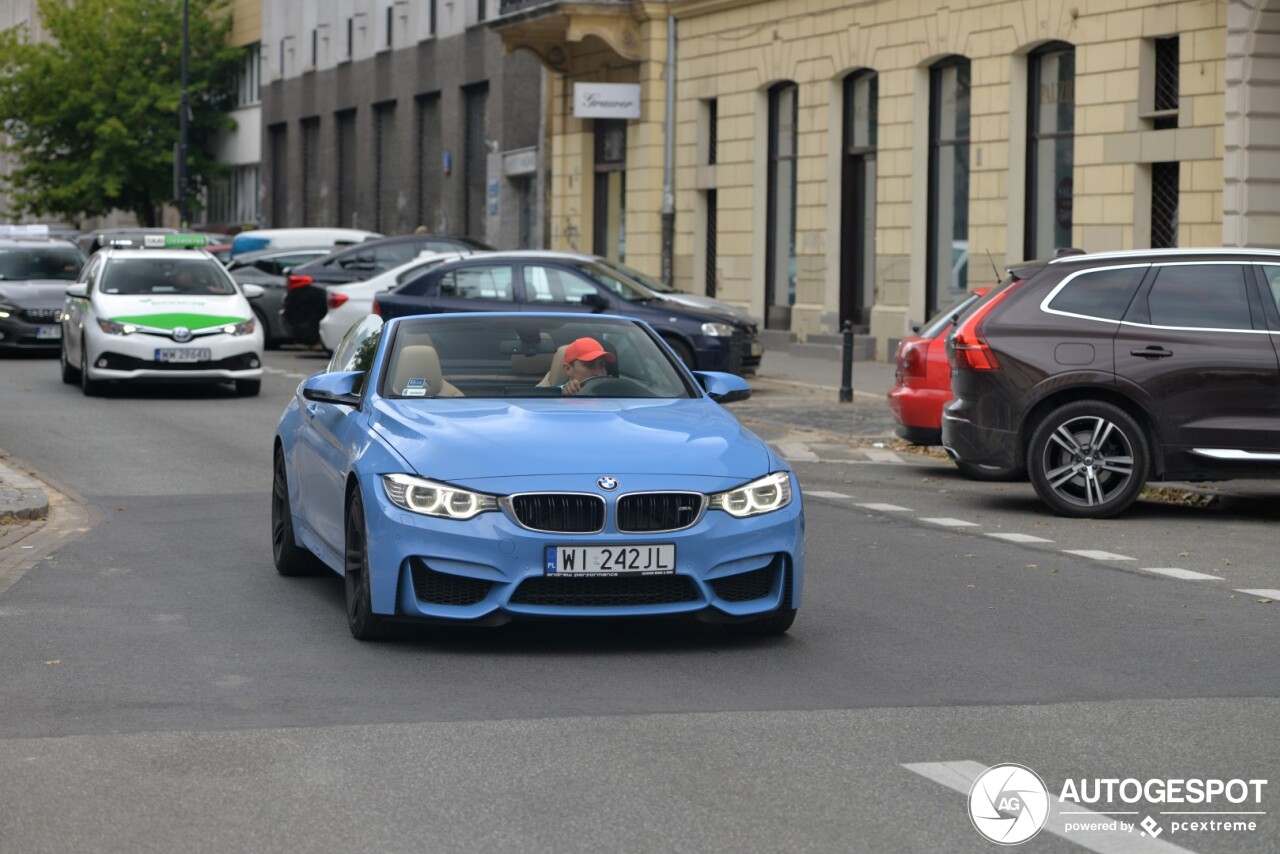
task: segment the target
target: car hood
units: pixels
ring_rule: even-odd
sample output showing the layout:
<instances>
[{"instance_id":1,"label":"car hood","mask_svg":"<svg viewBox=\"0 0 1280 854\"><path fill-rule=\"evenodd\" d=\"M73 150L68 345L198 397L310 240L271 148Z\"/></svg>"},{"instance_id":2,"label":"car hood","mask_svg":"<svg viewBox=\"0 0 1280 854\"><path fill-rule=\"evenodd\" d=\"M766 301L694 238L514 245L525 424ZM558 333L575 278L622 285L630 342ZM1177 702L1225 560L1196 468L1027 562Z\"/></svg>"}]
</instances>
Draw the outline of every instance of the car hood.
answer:
<instances>
[{"instance_id":1,"label":"car hood","mask_svg":"<svg viewBox=\"0 0 1280 854\"><path fill-rule=\"evenodd\" d=\"M74 282L62 280L29 280L21 283L0 283L0 301L26 309L51 308L59 308L64 304L66 291Z\"/></svg>"},{"instance_id":2,"label":"car hood","mask_svg":"<svg viewBox=\"0 0 1280 854\"><path fill-rule=\"evenodd\" d=\"M244 321L250 317L252 311L244 298L238 295L218 296L178 295L154 295L150 296L97 294L94 299L98 315L110 320L158 329L172 330L178 327L185 327L194 330Z\"/></svg>"},{"instance_id":3,"label":"car hood","mask_svg":"<svg viewBox=\"0 0 1280 854\"><path fill-rule=\"evenodd\" d=\"M579 474L670 474L745 480L768 473L771 457L766 445L719 405L705 398L670 400L575 399L487 400L446 399L407 401L379 399L374 403L373 428L422 476L479 488L486 479Z\"/></svg>"}]
</instances>

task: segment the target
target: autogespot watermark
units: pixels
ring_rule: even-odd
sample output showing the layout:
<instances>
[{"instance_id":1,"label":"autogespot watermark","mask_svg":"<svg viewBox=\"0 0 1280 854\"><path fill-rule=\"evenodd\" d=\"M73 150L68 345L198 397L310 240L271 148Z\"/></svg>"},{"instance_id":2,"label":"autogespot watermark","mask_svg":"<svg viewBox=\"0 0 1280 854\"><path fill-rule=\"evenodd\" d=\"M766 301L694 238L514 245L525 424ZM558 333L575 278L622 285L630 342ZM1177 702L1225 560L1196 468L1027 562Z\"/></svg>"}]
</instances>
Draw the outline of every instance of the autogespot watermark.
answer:
<instances>
[{"instance_id":1,"label":"autogespot watermark","mask_svg":"<svg viewBox=\"0 0 1280 854\"><path fill-rule=\"evenodd\" d=\"M1055 800L1038 774L1025 766L1008 763L989 767L975 779L969 793L969 813L975 829L989 841L1011 846L1030 840L1049 824L1053 832L1068 838L1073 834L1128 833L1154 838L1168 831L1171 837L1181 834L1256 833L1267 812L1262 807L1266 779L1177 778L1140 780L1135 778L1070 778L1065 780ZM1086 810L1085 805L1101 807Z\"/></svg>"}]
</instances>

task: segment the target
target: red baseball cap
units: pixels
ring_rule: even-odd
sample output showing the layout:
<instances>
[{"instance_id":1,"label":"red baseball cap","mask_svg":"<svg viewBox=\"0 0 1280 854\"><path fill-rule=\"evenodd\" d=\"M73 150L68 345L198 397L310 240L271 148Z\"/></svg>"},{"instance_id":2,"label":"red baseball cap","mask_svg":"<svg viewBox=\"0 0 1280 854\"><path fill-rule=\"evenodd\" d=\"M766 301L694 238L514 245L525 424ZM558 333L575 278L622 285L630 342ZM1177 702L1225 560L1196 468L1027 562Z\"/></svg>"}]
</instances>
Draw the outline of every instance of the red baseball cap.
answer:
<instances>
[{"instance_id":1,"label":"red baseball cap","mask_svg":"<svg viewBox=\"0 0 1280 854\"><path fill-rule=\"evenodd\" d=\"M565 365L578 360L589 362L602 357L611 364L616 362L616 356L605 350L599 342L589 337L584 337L575 340L567 346L564 356Z\"/></svg>"}]
</instances>

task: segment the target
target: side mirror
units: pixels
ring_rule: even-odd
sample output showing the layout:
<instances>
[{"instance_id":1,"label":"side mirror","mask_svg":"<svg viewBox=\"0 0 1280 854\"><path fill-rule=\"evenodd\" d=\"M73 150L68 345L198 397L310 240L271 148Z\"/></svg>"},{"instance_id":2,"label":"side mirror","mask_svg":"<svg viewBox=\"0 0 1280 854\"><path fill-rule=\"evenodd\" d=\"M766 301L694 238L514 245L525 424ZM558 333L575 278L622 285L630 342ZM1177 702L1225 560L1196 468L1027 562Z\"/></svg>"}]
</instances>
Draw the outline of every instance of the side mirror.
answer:
<instances>
[{"instance_id":1,"label":"side mirror","mask_svg":"<svg viewBox=\"0 0 1280 854\"><path fill-rule=\"evenodd\" d=\"M742 378L736 375L722 372L700 371L694 371L693 375L712 399L722 404L750 399L751 393L749 384Z\"/></svg>"},{"instance_id":2,"label":"side mirror","mask_svg":"<svg viewBox=\"0 0 1280 854\"><path fill-rule=\"evenodd\" d=\"M583 305L589 307L596 311L604 310L609 308L609 302L604 297L597 293L589 293L582 296L580 303Z\"/></svg>"},{"instance_id":3,"label":"side mirror","mask_svg":"<svg viewBox=\"0 0 1280 854\"><path fill-rule=\"evenodd\" d=\"M311 401L356 407L360 404L361 398L357 391L363 384L366 372L358 371L350 371L315 375L305 380L302 386L302 393L304 398Z\"/></svg>"},{"instance_id":4,"label":"side mirror","mask_svg":"<svg viewBox=\"0 0 1280 854\"><path fill-rule=\"evenodd\" d=\"M88 294L88 285L83 283L78 283L67 288L65 292L67 297L78 298L85 298Z\"/></svg>"},{"instance_id":5,"label":"side mirror","mask_svg":"<svg viewBox=\"0 0 1280 854\"><path fill-rule=\"evenodd\" d=\"M259 285L251 283L242 283L240 286L243 293L246 298L252 300L261 298L264 293L264 289Z\"/></svg>"}]
</instances>

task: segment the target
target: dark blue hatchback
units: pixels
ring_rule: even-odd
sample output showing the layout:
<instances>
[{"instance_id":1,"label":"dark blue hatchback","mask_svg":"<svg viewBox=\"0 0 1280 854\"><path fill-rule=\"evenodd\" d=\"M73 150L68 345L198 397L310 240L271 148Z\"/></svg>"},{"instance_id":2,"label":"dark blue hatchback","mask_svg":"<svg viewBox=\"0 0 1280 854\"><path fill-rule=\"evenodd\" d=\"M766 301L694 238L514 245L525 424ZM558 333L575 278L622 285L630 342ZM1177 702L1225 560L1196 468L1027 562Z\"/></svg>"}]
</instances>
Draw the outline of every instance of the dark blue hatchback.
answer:
<instances>
[{"instance_id":1,"label":"dark blue hatchback","mask_svg":"<svg viewBox=\"0 0 1280 854\"><path fill-rule=\"evenodd\" d=\"M630 316L647 322L691 369L745 373L755 372L763 355L756 326L737 317L680 304L660 297L594 261L536 252L513 252L476 255L437 267L387 293L378 295L373 310L387 320L410 315L486 311L561 311Z\"/></svg>"}]
</instances>

